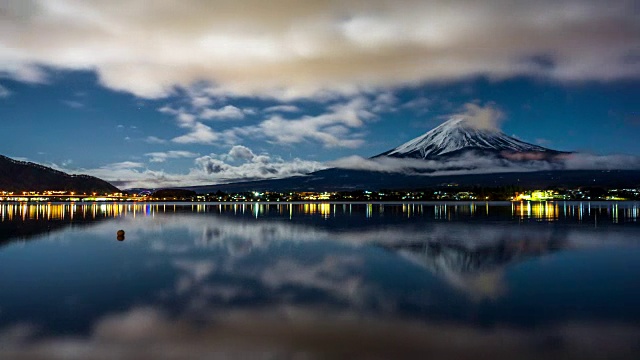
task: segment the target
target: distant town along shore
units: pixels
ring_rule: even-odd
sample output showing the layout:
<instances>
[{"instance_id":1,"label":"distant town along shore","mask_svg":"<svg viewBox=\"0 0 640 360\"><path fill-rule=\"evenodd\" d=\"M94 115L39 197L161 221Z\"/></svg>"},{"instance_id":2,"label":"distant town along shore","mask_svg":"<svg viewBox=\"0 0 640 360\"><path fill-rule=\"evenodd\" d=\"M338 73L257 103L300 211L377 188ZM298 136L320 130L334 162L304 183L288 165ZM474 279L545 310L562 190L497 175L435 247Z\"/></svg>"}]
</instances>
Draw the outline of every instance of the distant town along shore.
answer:
<instances>
[{"instance_id":1,"label":"distant town along shore","mask_svg":"<svg viewBox=\"0 0 640 360\"><path fill-rule=\"evenodd\" d=\"M125 192L107 193L78 193L71 191L30 191L16 192L0 191L0 201L9 202L83 202L160 201L217 202L254 202L258 201L271 202L314 201L564 201L576 200L603 201L615 201L640 200L640 188L608 189L597 187L584 187L572 189L558 189L528 190L512 187L483 188L479 187L464 189L458 188L453 184L445 188L409 190L379 190L375 191L365 190L330 192L285 192L253 191L227 193L220 191L214 193L200 194L193 191L180 189L164 189L153 192L129 193Z\"/></svg>"}]
</instances>

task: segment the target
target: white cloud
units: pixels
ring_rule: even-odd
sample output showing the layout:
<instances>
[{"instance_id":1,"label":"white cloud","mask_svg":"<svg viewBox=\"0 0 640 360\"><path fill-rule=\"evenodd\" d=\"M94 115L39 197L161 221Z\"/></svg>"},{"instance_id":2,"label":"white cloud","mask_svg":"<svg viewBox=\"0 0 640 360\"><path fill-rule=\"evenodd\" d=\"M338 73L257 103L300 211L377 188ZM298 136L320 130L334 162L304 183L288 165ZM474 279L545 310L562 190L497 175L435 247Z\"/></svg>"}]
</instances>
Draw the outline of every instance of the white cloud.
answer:
<instances>
[{"instance_id":1,"label":"white cloud","mask_svg":"<svg viewBox=\"0 0 640 360\"><path fill-rule=\"evenodd\" d=\"M409 158L405 159L385 157L373 158L365 158L358 156L351 156L335 160L327 163L328 166L346 169L374 171L381 172L401 173L415 175L415 174L434 175L434 176L441 175L509 171L535 171L524 164L520 165L515 163L509 166L508 162L499 159L487 157L479 157L468 154L459 158L442 161L438 161Z\"/></svg>"},{"instance_id":2,"label":"white cloud","mask_svg":"<svg viewBox=\"0 0 640 360\"><path fill-rule=\"evenodd\" d=\"M206 108L199 114L199 118L207 120L234 120L243 119L245 116L245 112L241 109L235 106L231 105L227 105L218 109Z\"/></svg>"},{"instance_id":3,"label":"white cloud","mask_svg":"<svg viewBox=\"0 0 640 360\"><path fill-rule=\"evenodd\" d=\"M242 146L235 146L226 154L219 155L215 154L208 155L196 159L196 163L199 167L199 170L205 173L209 176L209 181L215 183L223 183L233 181L277 178L281 178L306 174L326 168L322 163L304 160L297 158L288 161L276 156L271 156L266 154L256 155L249 148ZM241 163L236 165L226 162L225 159Z\"/></svg>"},{"instance_id":4,"label":"white cloud","mask_svg":"<svg viewBox=\"0 0 640 360\"><path fill-rule=\"evenodd\" d=\"M4 98L8 97L13 93L5 87L1 85L0 86L0 98Z\"/></svg>"},{"instance_id":5,"label":"white cloud","mask_svg":"<svg viewBox=\"0 0 640 360\"><path fill-rule=\"evenodd\" d=\"M466 154L459 157L440 161L417 159L404 159L384 157L374 158L363 158L359 156L350 156L326 163L327 166L348 169L430 176L453 175L510 172L524 172L550 170L640 170L640 157L628 155L596 155L580 153L560 155L553 161L541 161L538 154L523 154L514 157L510 160L487 156L477 156L473 154Z\"/></svg>"},{"instance_id":6,"label":"white cloud","mask_svg":"<svg viewBox=\"0 0 640 360\"><path fill-rule=\"evenodd\" d=\"M103 169L107 171L112 170L116 170L131 169L140 168L144 167L144 164L139 162L125 161L121 162L109 164L102 167L99 169Z\"/></svg>"},{"instance_id":7,"label":"white cloud","mask_svg":"<svg viewBox=\"0 0 640 360\"><path fill-rule=\"evenodd\" d=\"M488 104L483 106L473 103L468 103L463 106L463 111L459 113L451 115L453 117L463 118L466 122L468 124L478 129L500 129L500 125L504 118L504 113L492 104Z\"/></svg>"},{"instance_id":8,"label":"white cloud","mask_svg":"<svg viewBox=\"0 0 640 360\"><path fill-rule=\"evenodd\" d=\"M170 141L177 143L184 144L196 144L213 145L219 140L223 140L224 144L231 144L238 140L237 134L231 130L227 130L220 132L205 124L200 120L210 120L214 119L219 120L242 119L245 115L254 113L252 109L240 109L232 105L228 105L218 109L205 108L201 109L197 108L187 109L183 107L175 108L169 105L166 105L158 109L159 112L174 116L178 127L189 130L186 134L175 137ZM159 143L155 137L149 137L146 142L155 143Z\"/></svg>"},{"instance_id":9,"label":"white cloud","mask_svg":"<svg viewBox=\"0 0 640 360\"><path fill-rule=\"evenodd\" d=\"M19 60L9 60L5 62L0 61L0 77L4 77L8 76L18 81L39 84L48 82L48 77L44 70L38 65L24 63Z\"/></svg>"},{"instance_id":10,"label":"white cloud","mask_svg":"<svg viewBox=\"0 0 640 360\"><path fill-rule=\"evenodd\" d=\"M167 105L166 105L156 109L160 112L166 114L176 115L178 114L178 110L174 109L171 107Z\"/></svg>"},{"instance_id":11,"label":"white cloud","mask_svg":"<svg viewBox=\"0 0 640 360\"><path fill-rule=\"evenodd\" d=\"M69 0L33 1L5 0L0 11L0 73L24 81L46 81L46 74L42 67L96 71L101 84L115 90L124 90L142 97L158 97L174 93L176 87L186 88L203 83L214 84L211 93L283 98L309 97L327 93L352 94L375 88L388 88L431 81L459 79L481 74L496 78L531 75L563 81L584 80L612 80L640 77L640 62L635 60L639 43L635 2L623 0L546 0L523 2L451 0L385 0L325 2L321 1L293 2L286 0L215 3L199 0L186 0L180 3L164 2L149 8L142 0L91 1ZM204 106L208 103L204 100L193 105Z\"/></svg>"},{"instance_id":12,"label":"white cloud","mask_svg":"<svg viewBox=\"0 0 640 360\"><path fill-rule=\"evenodd\" d=\"M71 108L75 109L79 109L84 107L85 105L82 103L78 101L68 100L66 100L61 102L65 103L64 104Z\"/></svg>"},{"instance_id":13,"label":"white cloud","mask_svg":"<svg viewBox=\"0 0 640 360\"><path fill-rule=\"evenodd\" d=\"M194 115L181 110L176 116L176 120L177 119L180 126L185 127L189 127L196 124L196 116Z\"/></svg>"},{"instance_id":14,"label":"white cloud","mask_svg":"<svg viewBox=\"0 0 640 360\"><path fill-rule=\"evenodd\" d=\"M202 108L210 106L213 104L213 101L209 98L205 96L193 96L191 100L191 105L195 108Z\"/></svg>"},{"instance_id":15,"label":"white cloud","mask_svg":"<svg viewBox=\"0 0 640 360\"><path fill-rule=\"evenodd\" d=\"M200 155L199 154L187 151L171 150L173 151L161 152L154 152L145 154L145 156L148 156L150 162L164 162L168 159L187 158L194 158Z\"/></svg>"},{"instance_id":16,"label":"white cloud","mask_svg":"<svg viewBox=\"0 0 640 360\"><path fill-rule=\"evenodd\" d=\"M626 155L617 154L611 155L598 155L582 153L576 153L566 157L564 161L566 168L572 170L612 170L616 169L633 170L640 170L640 156Z\"/></svg>"},{"instance_id":17,"label":"white cloud","mask_svg":"<svg viewBox=\"0 0 640 360\"><path fill-rule=\"evenodd\" d=\"M247 147L240 145L235 145L237 146L233 146L229 152L229 156L235 160L251 160L255 158L255 154Z\"/></svg>"},{"instance_id":18,"label":"white cloud","mask_svg":"<svg viewBox=\"0 0 640 360\"><path fill-rule=\"evenodd\" d=\"M145 140L145 142L152 144L163 144L167 142L166 140L159 138L155 136L148 136Z\"/></svg>"},{"instance_id":19,"label":"white cloud","mask_svg":"<svg viewBox=\"0 0 640 360\"><path fill-rule=\"evenodd\" d=\"M172 141L176 143L187 144L206 144L208 145L213 144L220 138L220 134L216 132L210 127L204 124L199 122L192 123L186 123L182 126L189 129L189 133L173 138Z\"/></svg>"},{"instance_id":20,"label":"white cloud","mask_svg":"<svg viewBox=\"0 0 640 360\"><path fill-rule=\"evenodd\" d=\"M239 136L262 136L275 143L286 145L295 144L310 140L318 142L327 148L340 147L355 148L361 145L363 141L358 133L354 133L353 130L363 127L365 122L375 119L376 115L368 109L373 106L371 101L363 95L352 99L345 103L340 103L329 106L327 112L313 116L305 115L295 119L286 119L277 114L273 115L257 125L234 129Z\"/></svg>"},{"instance_id":21,"label":"white cloud","mask_svg":"<svg viewBox=\"0 0 640 360\"><path fill-rule=\"evenodd\" d=\"M384 92L379 94L374 98L373 105L371 109L372 112L378 113L391 112L396 110L395 106L399 100L393 93L388 92Z\"/></svg>"},{"instance_id":22,"label":"white cloud","mask_svg":"<svg viewBox=\"0 0 640 360\"><path fill-rule=\"evenodd\" d=\"M420 96L402 104L401 107L406 109L410 109L415 111L419 114L423 114L428 112L430 107L434 104L435 100L422 96Z\"/></svg>"},{"instance_id":23,"label":"white cloud","mask_svg":"<svg viewBox=\"0 0 640 360\"><path fill-rule=\"evenodd\" d=\"M326 168L323 163L296 158L289 160L285 160L280 157L267 154L256 154L250 149L244 146L235 145L225 154L212 154L196 158L194 162L194 166L184 173L174 173L149 169L143 162L126 161L108 164L97 168L70 168L71 162L66 162L61 165L55 164L46 164L52 168L72 174L85 174L95 176L109 182L122 189L135 188L161 188L217 184L237 181L280 178L294 176L303 175ZM160 163L170 159L195 157L199 154L186 151L177 151L157 152L145 154L152 163Z\"/></svg>"},{"instance_id":24,"label":"white cloud","mask_svg":"<svg viewBox=\"0 0 640 360\"><path fill-rule=\"evenodd\" d=\"M337 147L357 148L365 141L361 140L364 133L356 131L364 126L366 122L371 121L377 118L376 113L392 111L397 100L392 93L384 93L373 97L364 95L344 99L334 100L327 105L325 112L317 115L301 115L293 119L284 118L280 113L287 112L300 111L298 107L285 105L276 106L265 108L263 112L269 114L267 118L258 124L232 128L221 131L216 130L210 126L204 124L203 120L216 120L242 119L247 115L256 113L255 109L241 109L232 105L228 105L217 109L188 109L166 105L158 109L158 111L175 117L178 126L188 130L187 134L176 137L172 141L177 143L188 144L194 143L212 145L221 141L226 145L233 145L243 138L261 138L277 144L290 145L310 141L317 142L328 148Z\"/></svg>"},{"instance_id":25,"label":"white cloud","mask_svg":"<svg viewBox=\"0 0 640 360\"><path fill-rule=\"evenodd\" d=\"M280 112L289 113L300 112L301 110L297 106L291 105L276 105L278 106L273 106L265 108L263 111L267 113L272 112Z\"/></svg>"},{"instance_id":26,"label":"white cloud","mask_svg":"<svg viewBox=\"0 0 640 360\"><path fill-rule=\"evenodd\" d=\"M204 176L200 177L195 174L188 173L184 174L176 173L167 173L163 171L156 171L143 168L143 166L132 168L113 169L107 166L94 169L80 169L73 172L96 176L111 183L121 189L138 188L160 188L186 186L186 184L203 185L210 183Z\"/></svg>"}]
</instances>

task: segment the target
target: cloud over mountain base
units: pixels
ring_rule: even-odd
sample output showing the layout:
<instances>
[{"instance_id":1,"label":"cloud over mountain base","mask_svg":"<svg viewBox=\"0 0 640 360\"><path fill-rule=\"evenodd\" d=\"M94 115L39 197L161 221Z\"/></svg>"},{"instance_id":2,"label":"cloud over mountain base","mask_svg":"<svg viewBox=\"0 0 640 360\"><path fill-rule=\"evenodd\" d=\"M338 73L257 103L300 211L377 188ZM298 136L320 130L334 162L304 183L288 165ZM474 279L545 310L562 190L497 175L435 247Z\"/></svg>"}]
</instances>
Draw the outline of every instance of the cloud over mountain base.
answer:
<instances>
[{"instance_id":1,"label":"cloud over mountain base","mask_svg":"<svg viewBox=\"0 0 640 360\"><path fill-rule=\"evenodd\" d=\"M459 156L444 160L430 160L406 158L393 158L384 156L373 158L365 158L358 156L345 157L328 163L329 166L344 169L396 173L411 175L423 175L427 176L478 174L513 172L527 172L553 170L640 170L640 157L628 155L597 155L578 153L556 155L552 160L540 159L539 153L528 157L526 153L516 154L510 157L478 155L470 151Z\"/></svg>"}]
</instances>

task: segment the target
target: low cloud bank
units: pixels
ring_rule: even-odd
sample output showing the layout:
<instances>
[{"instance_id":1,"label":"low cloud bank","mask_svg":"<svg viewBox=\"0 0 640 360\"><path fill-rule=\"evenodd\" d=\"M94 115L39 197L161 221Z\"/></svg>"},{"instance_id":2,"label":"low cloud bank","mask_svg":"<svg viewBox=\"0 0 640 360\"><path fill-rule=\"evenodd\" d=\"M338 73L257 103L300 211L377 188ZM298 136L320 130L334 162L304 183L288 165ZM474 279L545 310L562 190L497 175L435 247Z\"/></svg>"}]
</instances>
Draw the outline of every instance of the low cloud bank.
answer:
<instances>
[{"instance_id":1,"label":"low cloud bank","mask_svg":"<svg viewBox=\"0 0 640 360\"><path fill-rule=\"evenodd\" d=\"M640 157L631 155L598 155L578 153L561 155L550 161L541 160L536 154L519 154L508 159L485 156L479 156L469 153L452 159L440 161L417 159L406 159L386 157L372 158L365 158L358 156L351 156L339 159L328 163L329 166L344 169L399 173L410 175L428 175L432 176L445 175L454 175L507 172L526 172L552 170L640 170Z\"/></svg>"},{"instance_id":2,"label":"low cloud bank","mask_svg":"<svg viewBox=\"0 0 640 360\"><path fill-rule=\"evenodd\" d=\"M150 153L146 154L150 163L164 163L167 159L194 158L194 166L186 173L175 173L149 169L145 163L128 161L104 165L98 168L90 169L69 169L66 165L49 164L53 168L69 173L79 173L92 175L110 182L121 189L140 188L160 188L205 185L244 181L280 178L304 175L326 168L324 163L296 158L288 160L266 153L256 154L250 148L240 145L235 145L226 153L218 154L214 153L197 158L198 154L184 151L171 151Z\"/></svg>"},{"instance_id":3,"label":"low cloud bank","mask_svg":"<svg viewBox=\"0 0 640 360\"><path fill-rule=\"evenodd\" d=\"M305 175L328 168L369 171L425 176L434 176L558 170L640 170L640 157L631 155L598 155L578 153L558 155L553 161L540 160L535 154L519 154L508 159L488 156L480 156L469 153L452 159L440 161L406 158L405 159L388 157L366 158L359 156L350 156L327 162L310 161L297 158L286 160L280 157L264 153L256 154L250 148L237 144L226 153L201 156L194 159L194 166L186 173L176 173L149 169L145 163L128 161L106 165L95 169L70 169L65 166L50 165L54 168L70 173L84 173L104 179L123 189L134 188L152 188L175 187L218 184L245 181L282 178ZM162 160L180 157L194 157L198 154L173 152L147 154L151 163L158 163Z\"/></svg>"},{"instance_id":4,"label":"low cloud bank","mask_svg":"<svg viewBox=\"0 0 640 360\"><path fill-rule=\"evenodd\" d=\"M291 176L302 175L325 168L325 166L318 162L303 160L296 158L286 161L280 157L266 154L257 155L250 148L236 144L227 154L212 154L200 157L195 160L198 167L195 172L203 172L212 178L220 182L243 180L250 180L287 177Z\"/></svg>"}]
</instances>

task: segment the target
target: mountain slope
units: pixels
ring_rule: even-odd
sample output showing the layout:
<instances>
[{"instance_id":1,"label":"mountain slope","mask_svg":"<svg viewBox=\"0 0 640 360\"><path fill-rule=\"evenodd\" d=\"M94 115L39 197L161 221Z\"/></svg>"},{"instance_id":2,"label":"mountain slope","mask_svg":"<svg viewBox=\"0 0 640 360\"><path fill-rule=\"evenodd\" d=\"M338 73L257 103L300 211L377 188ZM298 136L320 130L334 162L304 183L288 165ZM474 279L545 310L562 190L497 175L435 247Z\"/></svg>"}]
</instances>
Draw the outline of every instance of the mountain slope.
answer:
<instances>
[{"instance_id":1,"label":"mountain slope","mask_svg":"<svg viewBox=\"0 0 640 360\"><path fill-rule=\"evenodd\" d=\"M395 148L374 157L420 158L431 160L442 159L470 151L481 154L492 154L502 157L510 158L518 154L536 154L540 158L552 157L564 153L527 143L511 137L496 129L484 129L475 127L464 118L453 118L426 133Z\"/></svg>"},{"instance_id":2,"label":"mountain slope","mask_svg":"<svg viewBox=\"0 0 640 360\"><path fill-rule=\"evenodd\" d=\"M60 171L34 163L19 161L0 155L0 190L17 192L24 191L36 191L57 190L74 191L80 193L85 192L110 193L119 192L119 189L107 182L98 178L86 175L70 175Z\"/></svg>"}]
</instances>

